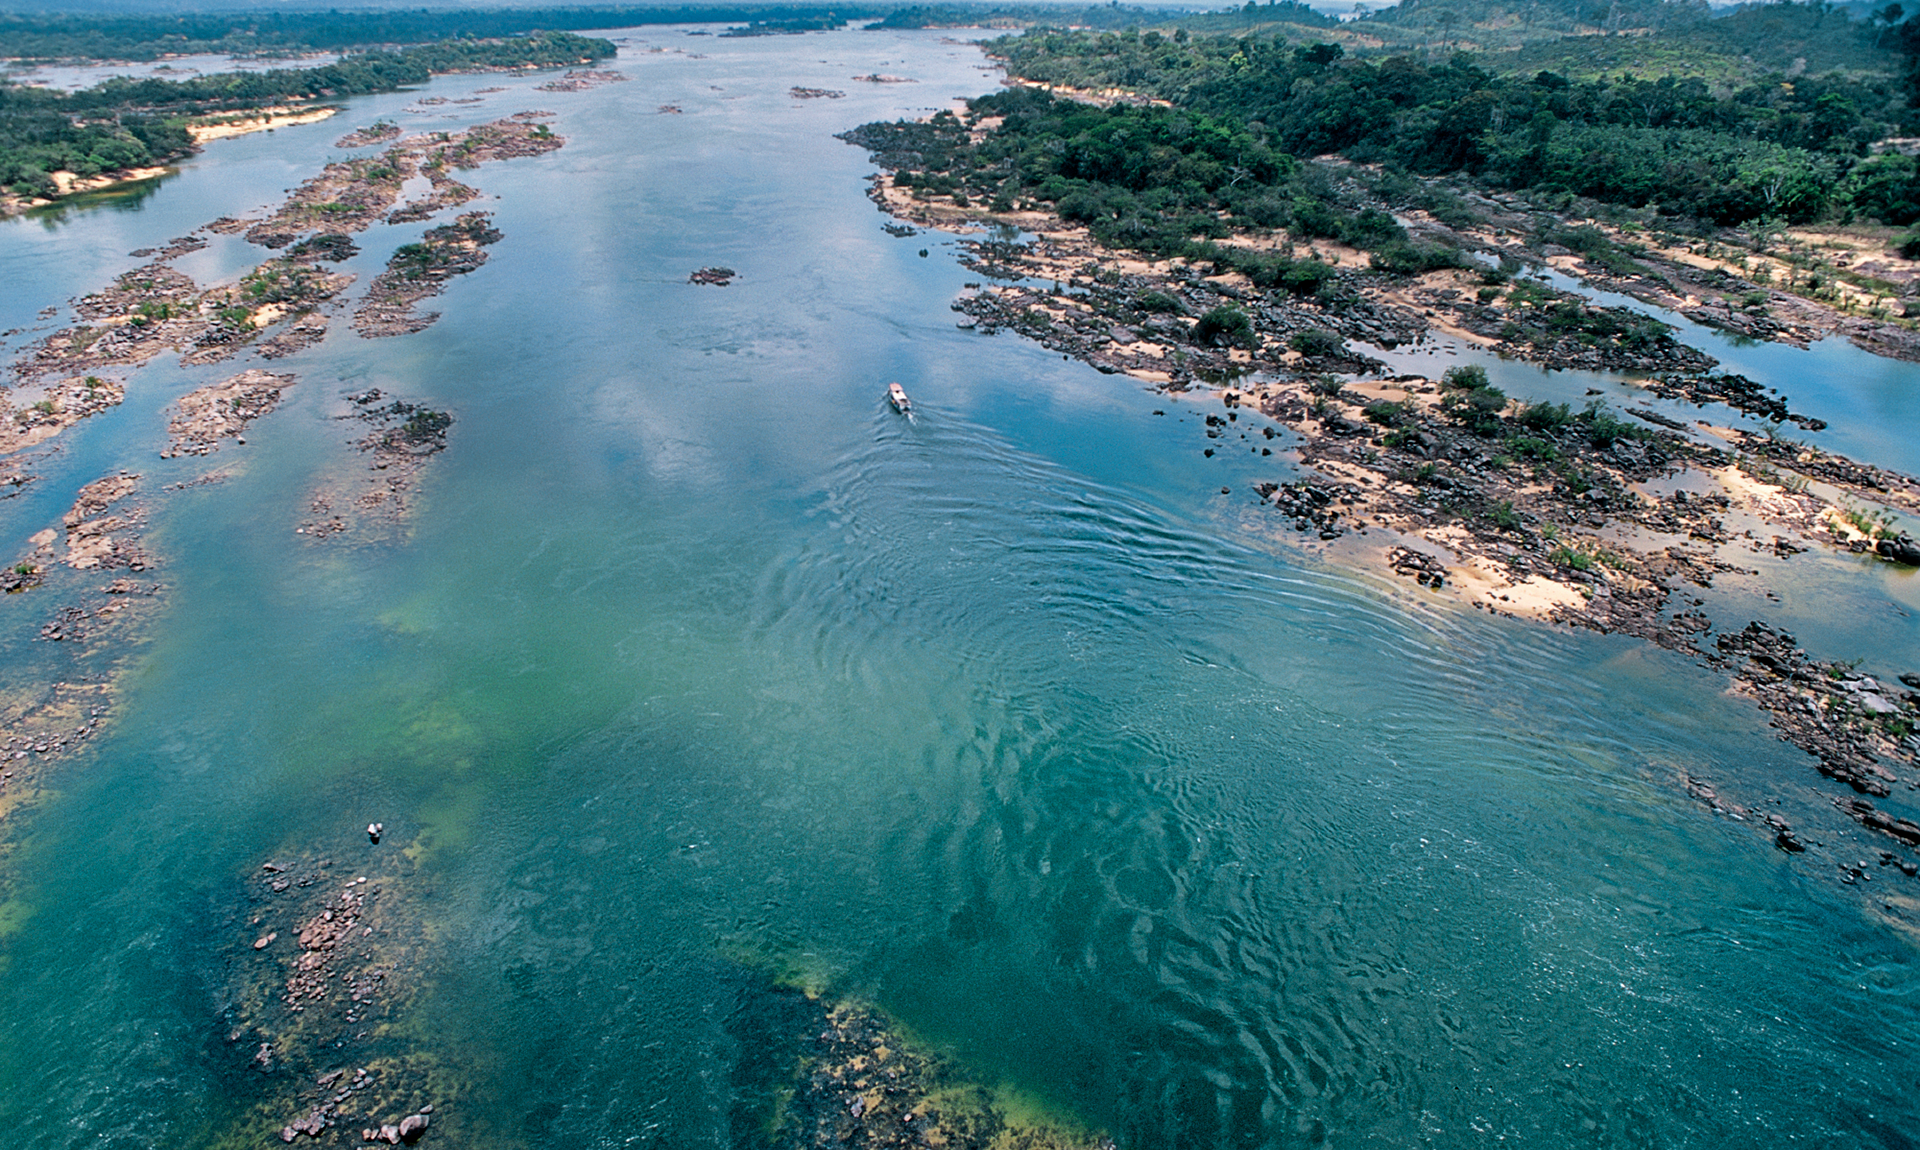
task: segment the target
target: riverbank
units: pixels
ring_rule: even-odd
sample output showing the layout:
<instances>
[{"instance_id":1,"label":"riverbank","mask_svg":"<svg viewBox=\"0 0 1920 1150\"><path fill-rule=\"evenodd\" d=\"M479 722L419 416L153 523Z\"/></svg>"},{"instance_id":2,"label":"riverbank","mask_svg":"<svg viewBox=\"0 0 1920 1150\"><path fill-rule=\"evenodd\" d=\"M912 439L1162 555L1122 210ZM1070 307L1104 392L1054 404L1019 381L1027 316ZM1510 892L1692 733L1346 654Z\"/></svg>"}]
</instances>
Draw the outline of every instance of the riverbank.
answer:
<instances>
[{"instance_id":1,"label":"riverbank","mask_svg":"<svg viewBox=\"0 0 1920 1150\"><path fill-rule=\"evenodd\" d=\"M457 73L527 74L541 70L592 64L618 53L614 43L563 32L535 32L521 36L479 39L461 38L349 56L309 68L275 69L253 74L227 73L176 80L150 79L117 89L112 80L80 93L42 92L35 99L37 114L64 120L65 146L70 154L110 156L126 168L87 176L43 168L48 159L29 136L0 133L0 150L11 164L10 189L0 189L0 216L49 205L82 192L103 190L166 172L168 164L196 152L212 141L324 121L340 111L328 101L373 92L398 90L438 75ZM548 86L551 90L574 91L621 76L613 72L575 70Z\"/></svg>"},{"instance_id":2,"label":"riverbank","mask_svg":"<svg viewBox=\"0 0 1920 1150\"><path fill-rule=\"evenodd\" d=\"M71 197L94 193L109 193L163 177L174 170L165 165L132 168L86 177L64 170L49 172L58 194L51 197L24 196L0 191L0 217L49 206Z\"/></svg>"},{"instance_id":3,"label":"riverbank","mask_svg":"<svg viewBox=\"0 0 1920 1150\"><path fill-rule=\"evenodd\" d=\"M1737 581L1755 615L1779 598L1780 559L1804 555L1796 564L1912 567L1920 558L1912 538L1887 529L1893 513L1920 511L1920 480L1825 453L1783 434L1672 419L1646 407L1514 402L1473 368L1441 376L1390 373L1372 351L1444 337L1543 365L1627 373L1650 395L1725 403L1776 423L1826 426L1674 338L1672 328L1624 308L1602 308L1516 272L1540 253L1485 236L1508 270L1462 266L1403 276L1372 270L1364 253L1322 240L1289 243L1283 234L1234 231L1219 246L1305 252L1325 264L1341 291L1303 296L1262 288L1220 261L1144 258L1097 244L1086 229L1044 211L988 212L880 173L870 196L890 217L962 236L963 263L980 276L953 305L962 326L988 335L1007 330L1178 399L1219 399L1222 411L1169 422L1191 427L1206 457L1252 453L1275 461L1275 479L1224 497L1256 498L1275 536L1334 561L1392 573L1430 603L1643 638L1723 671L1825 775L1864 797L1920 788L1920 694L1878 687L1920 667L1869 668L1808 660L1777 670L1723 639L1746 620L1710 620L1694 591ZM1800 300L1802 323L1767 329L1777 339L1841 332L1867 348L1909 349L1911 332L1890 322L1852 322ZM1876 812L1837 808L1907 862L1917 841ZM1793 827L1759 823L1784 844L1805 845ZM1587 264L1552 255L1552 267L1578 275ZM1876 907L1919 933L1920 918ZM1815 709L1818 722L1781 721Z\"/></svg>"},{"instance_id":4,"label":"riverbank","mask_svg":"<svg viewBox=\"0 0 1920 1150\"><path fill-rule=\"evenodd\" d=\"M321 122L336 116L341 109L333 106L306 108L295 106L273 106L239 114L200 118L188 122L187 129L196 145L203 145L214 140L230 138L285 127Z\"/></svg>"}]
</instances>

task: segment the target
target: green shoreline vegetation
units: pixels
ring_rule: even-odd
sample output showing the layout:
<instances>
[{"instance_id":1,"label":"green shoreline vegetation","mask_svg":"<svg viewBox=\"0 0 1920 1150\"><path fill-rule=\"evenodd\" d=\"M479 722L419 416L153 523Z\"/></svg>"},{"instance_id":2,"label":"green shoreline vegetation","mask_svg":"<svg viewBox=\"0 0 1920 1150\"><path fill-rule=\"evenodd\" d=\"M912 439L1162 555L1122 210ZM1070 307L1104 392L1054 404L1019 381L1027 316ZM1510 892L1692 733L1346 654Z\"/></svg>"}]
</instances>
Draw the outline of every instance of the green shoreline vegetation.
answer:
<instances>
[{"instance_id":1,"label":"green shoreline vegetation","mask_svg":"<svg viewBox=\"0 0 1920 1150\"><path fill-rule=\"evenodd\" d=\"M1893 3L1860 20L1825 4L1762 3L1717 16L1678 0L1615 6L1612 31L1584 23L1577 2L1516 7L1501 0L1443 0L1397 7L1339 24L1288 1L1119 30L1041 27L987 43L1020 87L971 100L967 114L914 125L868 125L845 137L875 149L899 187L989 213L1040 209L1085 226L1107 248L1212 261L1269 285L1313 295L1334 279L1316 260L1220 244L1233 231L1342 242L1362 251L1377 270L1412 275L1464 263L1454 231L1484 225L1494 198L1520 197L1540 216L1538 244L1571 248L1597 269L1628 283L1666 284L1639 263L1645 241L1735 264L1694 276L1760 318L1720 326L1766 328L1766 294L1772 287L1839 310L1892 321L1919 308L1920 280L1891 260L1920 258L1920 20ZM1391 213L1430 215L1414 240Z\"/></svg>"},{"instance_id":2,"label":"green shoreline vegetation","mask_svg":"<svg viewBox=\"0 0 1920 1150\"><path fill-rule=\"evenodd\" d=\"M1167 122L1203 115L1228 131L1247 131L1272 152L1307 157L1338 153L1363 164L1383 164L1416 176L1463 174L1499 188L1570 194L1725 226L1765 218L1800 224L1852 211L1902 225L1915 219L1920 183L1911 156L1869 154L1878 140L1920 132L1908 87L1889 75L1765 76L1722 94L1698 78L1575 80L1551 71L1498 75L1468 53L1353 57L1339 44L1295 45L1282 36L1167 36L1151 29L1143 33L1044 32L994 42L1014 75L1033 82L1077 89L1123 89L1168 102ZM1116 184L1141 191L1137 178L1112 179L1086 149L1110 151L1113 130L1075 124L1066 143L1073 158L1046 174L1029 165L1019 175L1056 175L1093 186ZM1258 226L1281 226L1280 212L1255 210L1246 217ZM1234 184L1246 204L1259 172Z\"/></svg>"},{"instance_id":3,"label":"green shoreline vegetation","mask_svg":"<svg viewBox=\"0 0 1920 1150\"><path fill-rule=\"evenodd\" d=\"M148 61L186 54L280 57L292 54L357 50L458 39L496 39L542 32L577 31L674 23L804 21L833 14L828 8L804 6L686 5L678 6L587 6L493 9L371 11L194 13L81 15L0 13L0 58ZM860 14L854 9L840 8L841 17Z\"/></svg>"},{"instance_id":4,"label":"green shoreline vegetation","mask_svg":"<svg viewBox=\"0 0 1920 1150\"><path fill-rule=\"evenodd\" d=\"M253 109L280 102L343 97L397 89L448 72L582 64L612 56L617 48L608 40L578 36L576 30L683 23L729 23L729 36L790 34L843 27L849 19L887 15L882 27L920 27L939 22L999 22L1012 26L1066 18L1081 26L1124 27L1156 16L1146 10L1115 5L1077 10L1029 4L987 9L720 5L614 6L480 10L298 13L270 12L76 15L0 13L0 59L22 61L100 60L151 61L192 53L268 59L331 52L346 53L336 63L183 79L113 79L82 91L61 92L0 80L0 189L23 201L66 199L53 172L88 179L169 164L196 149L185 122L190 116Z\"/></svg>"},{"instance_id":5,"label":"green shoreline vegetation","mask_svg":"<svg viewBox=\"0 0 1920 1150\"><path fill-rule=\"evenodd\" d=\"M117 79L70 93L0 82L0 186L19 196L53 200L60 194L52 173L66 171L85 178L168 163L190 153L195 145L185 123L191 116L264 107L278 102L334 98L393 90L450 72L576 65L613 56L617 47L610 41L564 32L535 32L526 35L486 40L447 40L391 51L368 51L317 67L217 74L185 80Z\"/></svg>"}]
</instances>

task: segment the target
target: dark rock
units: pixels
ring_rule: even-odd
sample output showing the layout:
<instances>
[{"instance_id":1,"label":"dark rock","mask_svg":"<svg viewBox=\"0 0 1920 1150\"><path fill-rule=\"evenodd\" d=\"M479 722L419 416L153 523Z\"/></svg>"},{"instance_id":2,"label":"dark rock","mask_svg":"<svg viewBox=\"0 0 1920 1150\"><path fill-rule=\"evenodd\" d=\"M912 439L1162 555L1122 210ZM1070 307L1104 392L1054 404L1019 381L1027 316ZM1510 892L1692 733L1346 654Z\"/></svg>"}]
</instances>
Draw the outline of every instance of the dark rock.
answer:
<instances>
[{"instance_id":1,"label":"dark rock","mask_svg":"<svg viewBox=\"0 0 1920 1150\"><path fill-rule=\"evenodd\" d=\"M1904 532L1894 538L1878 540L1874 548L1879 555L1894 562L1909 566L1920 566L1920 545L1909 535Z\"/></svg>"}]
</instances>

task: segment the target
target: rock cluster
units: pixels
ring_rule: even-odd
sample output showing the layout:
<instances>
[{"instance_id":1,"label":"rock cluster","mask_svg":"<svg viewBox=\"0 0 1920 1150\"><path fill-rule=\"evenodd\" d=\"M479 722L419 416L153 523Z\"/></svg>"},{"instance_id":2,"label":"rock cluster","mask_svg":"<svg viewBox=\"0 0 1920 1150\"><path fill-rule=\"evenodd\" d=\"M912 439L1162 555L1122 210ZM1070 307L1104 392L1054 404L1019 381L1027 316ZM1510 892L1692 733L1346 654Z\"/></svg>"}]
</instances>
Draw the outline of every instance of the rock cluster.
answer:
<instances>
[{"instance_id":1,"label":"rock cluster","mask_svg":"<svg viewBox=\"0 0 1920 1150\"><path fill-rule=\"evenodd\" d=\"M360 1130L360 1141L411 1143L424 1134L435 1108L418 1102L429 1085L420 1065L384 1035L409 1002L413 948L418 945L419 923L394 905L389 893L405 880L407 861L402 853L382 851L365 858L363 873L343 878L330 857L264 861L251 884L253 907L229 992L229 1044L249 1052L263 1091L256 1121L268 1120L284 1142L308 1138L339 1145L347 1131Z\"/></svg>"},{"instance_id":2,"label":"rock cluster","mask_svg":"<svg viewBox=\"0 0 1920 1150\"><path fill-rule=\"evenodd\" d=\"M1811 431L1823 430L1829 425L1823 420L1791 412L1785 399L1744 375L1733 373L1685 373L1667 372L1653 376L1644 384L1651 393L1666 398L1680 398L1701 406L1711 403L1726 404L1744 413L1777 423L1792 422Z\"/></svg>"},{"instance_id":3,"label":"rock cluster","mask_svg":"<svg viewBox=\"0 0 1920 1150\"><path fill-rule=\"evenodd\" d=\"M73 506L64 516L66 554L64 562L74 569L125 569L138 572L147 569L148 559L131 530L139 520L139 511L127 512L124 516L105 514L107 509L130 495L137 486L140 476L122 472L91 483L81 489Z\"/></svg>"},{"instance_id":4,"label":"rock cluster","mask_svg":"<svg viewBox=\"0 0 1920 1150\"><path fill-rule=\"evenodd\" d=\"M371 458L361 479L322 486L310 495L310 516L295 528L296 533L318 541L377 524L400 529L410 518L413 498L430 459L446 448L453 415L389 396L376 388L348 396L348 418L364 423L370 430L354 442L355 449Z\"/></svg>"},{"instance_id":5,"label":"rock cluster","mask_svg":"<svg viewBox=\"0 0 1920 1150\"><path fill-rule=\"evenodd\" d=\"M1818 773L1844 784L1861 796L1888 797L1895 786L1920 787L1920 734L1920 693L1894 691L1872 677L1856 675L1849 664L1812 661L1791 635L1755 621L1741 631L1719 634L1715 645L1724 657L1733 662L1741 687L1768 712L1783 738L1818 758ZM1864 826L1891 836L1909 847L1920 845L1920 827L1906 820L1882 814L1866 799L1851 800L1841 809Z\"/></svg>"},{"instance_id":6,"label":"rock cluster","mask_svg":"<svg viewBox=\"0 0 1920 1150\"><path fill-rule=\"evenodd\" d=\"M208 241L200 235L190 235L173 238L163 248L157 249L146 248L133 250L128 254L134 258L149 258L157 255L162 261L203 249L208 246Z\"/></svg>"},{"instance_id":7,"label":"rock cluster","mask_svg":"<svg viewBox=\"0 0 1920 1150\"><path fill-rule=\"evenodd\" d=\"M1438 559L1425 553L1397 546L1389 550L1388 563L1396 573L1414 578L1417 583L1437 589L1444 587L1449 571Z\"/></svg>"},{"instance_id":8,"label":"rock cluster","mask_svg":"<svg viewBox=\"0 0 1920 1150\"><path fill-rule=\"evenodd\" d=\"M1314 532L1323 540L1337 539L1346 530L1340 521L1342 511L1333 505L1337 492L1333 487L1302 480L1283 484L1264 482L1256 483L1255 489L1260 498L1271 504L1284 515L1290 517L1296 530L1302 532Z\"/></svg>"},{"instance_id":9,"label":"rock cluster","mask_svg":"<svg viewBox=\"0 0 1920 1150\"><path fill-rule=\"evenodd\" d=\"M349 133L335 142L334 147L346 149L362 147L395 139L402 135L402 130L397 124L383 120Z\"/></svg>"},{"instance_id":10,"label":"rock cluster","mask_svg":"<svg viewBox=\"0 0 1920 1150\"><path fill-rule=\"evenodd\" d=\"M1894 536L1878 539L1874 545L1876 553L1885 558L1897 563L1908 566L1920 566L1920 545L1905 531Z\"/></svg>"},{"instance_id":11,"label":"rock cluster","mask_svg":"<svg viewBox=\"0 0 1920 1150\"><path fill-rule=\"evenodd\" d=\"M441 294L450 278L476 270L488 259L485 247L499 241L503 235L491 226L491 216L481 211L460 216L454 223L427 230L421 241L401 247L389 260L387 269L376 278L356 311L353 322L355 330L364 337L375 338L407 334L424 329L438 318L438 313L417 314L413 309L419 301Z\"/></svg>"},{"instance_id":12,"label":"rock cluster","mask_svg":"<svg viewBox=\"0 0 1920 1150\"><path fill-rule=\"evenodd\" d=\"M274 409L284 389L296 382L292 375L275 375L256 368L190 393L178 400L178 412L169 423L171 441L161 458L208 455L216 449L220 438L239 438L251 422Z\"/></svg>"},{"instance_id":13,"label":"rock cluster","mask_svg":"<svg viewBox=\"0 0 1920 1150\"><path fill-rule=\"evenodd\" d=\"M539 85L535 90L550 92L580 92L608 83L628 81L628 77L618 71L602 70L570 70L562 78Z\"/></svg>"}]
</instances>

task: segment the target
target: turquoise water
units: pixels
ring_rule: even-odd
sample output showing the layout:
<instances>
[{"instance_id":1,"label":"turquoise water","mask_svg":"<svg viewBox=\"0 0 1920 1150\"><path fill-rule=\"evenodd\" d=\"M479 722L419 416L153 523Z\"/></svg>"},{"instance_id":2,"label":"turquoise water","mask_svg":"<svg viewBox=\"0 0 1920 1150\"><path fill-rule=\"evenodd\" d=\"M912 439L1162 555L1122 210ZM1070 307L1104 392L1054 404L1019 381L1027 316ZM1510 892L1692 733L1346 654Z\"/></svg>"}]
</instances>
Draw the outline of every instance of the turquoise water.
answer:
<instances>
[{"instance_id":1,"label":"turquoise water","mask_svg":"<svg viewBox=\"0 0 1920 1150\"><path fill-rule=\"evenodd\" d=\"M370 820L421 857L408 889L431 926L413 1035L472 1081L449 1115L483 1118L502 1144L713 1146L739 1141L756 967L797 967L831 991L872 1000L974 1077L1111 1132L1124 1146L1908 1145L1920 982L1913 947L1822 871L1836 855L1781 856L1753 827L1707 814L1676 783L1683 770L1800 822L1828 802L1806 762L1706 671L1636 644L1425 607L1383 579L1318 564L1277 543L1245 492L1274 462L1201 455L1197 429L1151 413L1175 404L1024 343L957 331L948 305L967 277L940 236L891 239L862 193L867 157L830 133L982 90L979 55L934 33L723 40L631 33L621 83L574 95L513 91L412 116L407 94L361 100L335 122L221 143L136 207L0 226L6 327L135 263L117 254L274 201L348 128L385 114L422 127L551 107L565 150L475 172L506 239L434 304L445 317L419 335L368 343L345 331L283 365L302 377L281 408L214 459L239 465L226 483L157 497L205 465L154 459L170 398L234 369L152 365L122 407L74 432L26 494L0 505L0 536L17 549L109 468L142 471L168 595L106 737L58 777L62 793L5 828L19 844L0 982L0 1128L20 1147L194 1145L268 1088L224 1038L247 881L264 859L309 852L361 866ZM341 463L343 394L371 386L455 412L450 449L430 467L410 539L312 546L293 534L314 485ZM47 603L12 596L0 637L16 677L33 664ZM199 276L246 266L249 250L225 241L181 264ZM367 232L360 282L420 226ZM726 290L683 282L709 263L741 272ZM913 391L915 422L885 408L887 379ZM845 100L792 101L790 85L845 89ZM432 92L459 97L499 79L446 78ZM921 83L873 88L846 79L879 70Z\"/></svg>"}]
</instances>

